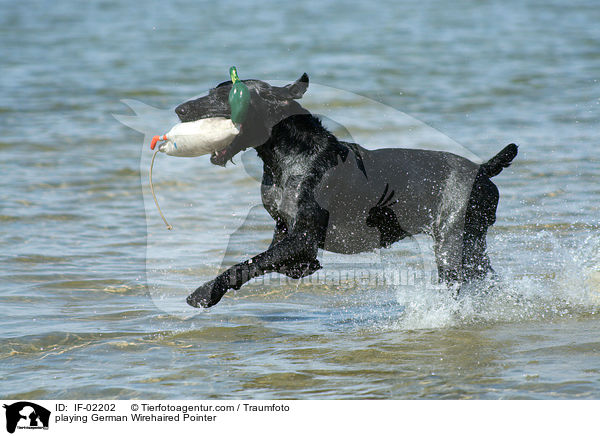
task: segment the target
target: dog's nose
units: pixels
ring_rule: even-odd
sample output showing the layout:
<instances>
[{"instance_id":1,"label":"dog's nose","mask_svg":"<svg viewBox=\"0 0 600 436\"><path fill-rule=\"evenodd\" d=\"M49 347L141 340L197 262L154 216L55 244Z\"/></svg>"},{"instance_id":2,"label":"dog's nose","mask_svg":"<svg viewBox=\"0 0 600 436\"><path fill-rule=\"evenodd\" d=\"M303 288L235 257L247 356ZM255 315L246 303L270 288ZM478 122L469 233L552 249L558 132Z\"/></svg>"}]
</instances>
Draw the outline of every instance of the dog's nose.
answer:
<instances>
[{"instance_id":1,"label":"dog's nose","mask_svg":"<svg viewBox=\"0 0 600 436\"><path fill-rule=\"evenodd\" d=\"M186 115L187 111L185 105L179 105L175 110L175 111L178 116L182 116Z\"/></svg>"}]
</instances>

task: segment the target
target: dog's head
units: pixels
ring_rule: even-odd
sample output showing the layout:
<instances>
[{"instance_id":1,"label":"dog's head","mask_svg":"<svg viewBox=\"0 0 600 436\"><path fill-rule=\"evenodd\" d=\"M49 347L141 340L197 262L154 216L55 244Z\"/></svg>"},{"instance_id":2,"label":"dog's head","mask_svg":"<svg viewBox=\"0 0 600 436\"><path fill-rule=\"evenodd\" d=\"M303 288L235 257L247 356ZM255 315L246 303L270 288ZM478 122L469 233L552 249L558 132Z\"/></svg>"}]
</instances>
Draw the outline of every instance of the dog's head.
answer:
<instances>
[{"instance_id":1,"label":"dog's head","mask_svg":"<svg viewBox=\"0 0 600 436\"><path fill-rule=\"evenodd\" d=\"M234 155L245 149L262 145L269 139L272 127L286 118L293 115L307 113L295 100L300 99L307 90L309 82L308 74L304 73L297 81L282 87L273 86L263 81L251 79L243 81L250 93L250 101L246 117L241 125L240 132L230 145L210 157L213 164L224 166ZM208 95L182 103L174 110L182 122L190 122L202 119L216 117L231 118L231 110L228 99L232 84L231 80L220 84L209 91Z\"/></svg>"}]
</instances>

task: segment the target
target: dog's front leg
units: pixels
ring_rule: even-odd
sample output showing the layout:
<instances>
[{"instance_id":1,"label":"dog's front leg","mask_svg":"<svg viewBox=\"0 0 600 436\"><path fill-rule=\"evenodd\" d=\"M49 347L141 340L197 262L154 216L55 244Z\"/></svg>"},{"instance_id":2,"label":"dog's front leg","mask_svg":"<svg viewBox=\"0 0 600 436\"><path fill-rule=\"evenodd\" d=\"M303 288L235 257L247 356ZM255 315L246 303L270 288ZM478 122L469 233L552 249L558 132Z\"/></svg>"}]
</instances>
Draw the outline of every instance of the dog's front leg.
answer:
<instances>
[{"instance_id":1,"label":"dog's front leg","mask_svg":"<svg viewBox=\"0 0 600 436\"><path fill-rule=\"evenodd\" d=\"M196 289L187 299L188 304L195 307L210 307L218 303L225 293L231 289L238 289L245 283L255 277L271 272L277 272L290 269L297 265L306 265L307 267L299 276L305 275L310 268L313 272L320 267L316 258L318 245L314 238L299 232L288 236L272 246L264 252L246 261L233 266L215 278Z\"/></svg>"},{"instance_id":2,"label":"dog's front leg","mask_svg":"<svg viewBox=\"0 0 600 436\"><path fill-rule=\"evenodd\" d=\"M287 227L285 223L282 219L276 219L276 224L274 232L272 241L269 247L269 249L273 247L282 240L286 237L288 236L288 231Z\"/></svg>"},{"instance_id":3,"label":"dog's front leg","mask_svg":"<svg viewBox=\"0 0 600 436\"><path fill-rule=\"evenodd\" d=\"M298 279L310 275L318 270L322 268L315 255L311 257L308 262L299 261L294 261L287 263L280 267L277 271L278 272L294 279ZM268 248L271 248L288 236L288 230L283 220L277 220L272 242Z\"/></svg>"}]
</instances>

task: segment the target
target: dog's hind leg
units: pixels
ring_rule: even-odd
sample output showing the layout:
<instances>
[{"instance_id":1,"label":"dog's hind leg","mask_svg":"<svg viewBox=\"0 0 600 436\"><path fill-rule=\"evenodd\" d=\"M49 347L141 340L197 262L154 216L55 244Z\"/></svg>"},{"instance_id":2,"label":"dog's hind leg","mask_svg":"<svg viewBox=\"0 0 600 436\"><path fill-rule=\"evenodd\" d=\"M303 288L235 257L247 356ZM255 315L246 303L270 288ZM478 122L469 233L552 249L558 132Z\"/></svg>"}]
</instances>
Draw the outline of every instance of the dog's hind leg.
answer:
<instances>
[{"instance_id":1,"label":"dog's hind leg","mask_svg":"<svg viewBox=\"0 0 600 436\"><path fill-rule=\"evenodd\" d=\"M490 260L486 252L486 232L479 234L465 233L464 240L462 263L463 267L464 281L470 281L476 279L482 279L489 273L493 273Z\"/></svg>"},{"instance_id":2,"label":"dog's hind leg","mask_svg":"<svg viewBox=\"0 0 600 436\"><path fill-rule=\"evenodd\" d=\"M462 268L463 240L466 208L474 176L470 181L468 175L454 175L444 191L437 219L433 226L434 252L438 269L438 280L451 286L459 284L464 281Z\"/></svg>"},{"instance_id":3,"label":"dog's hind leg","mask_svg":"<svg viewBox=\"0 0 600 436\"><path fill-rule=\"evenodd\" d=\"M434 232L434 252L438 269L438 275L439 281L451 285L463 282L462 261L462 251L463 247L462 238L462 225L456 222L453 226L446 226L443 232Z\"/></svg>"},{"instance_id":4,"label":"dog's hind leg","mask_svg":"<svg viewBox=\"0 0 600 436\"><path fill-rule=\"evenodd\" d=\"M477 176L476 180L473 186L465 218L465 229L463 239L463 246L462 261L465 281L484 278L489 273L493 272L489 258L486 252L486 238L488 227L492 225L496 219L496 212L499 196L497 187L481 171Z\"/></svg>"},{"instance_id":5,"label":"dog's hind leg","mask_svg":"<svg viewBox=\"0 0 600 436\"><path fill-rule=\"evenodd\" d=\"M514 144L509 144L494 157L480 166L471 190L465 216L465 229L463 241L463 257L462 262L465 276L465 280L479 279L483 278L490 273L494 273L488 256L486 252L486 237L488 228L496 221L496 213L499 197L498 187L489 179L501 173L502 169L509 166L518 153L518 147Z\"/></svg>"}]
</instances>

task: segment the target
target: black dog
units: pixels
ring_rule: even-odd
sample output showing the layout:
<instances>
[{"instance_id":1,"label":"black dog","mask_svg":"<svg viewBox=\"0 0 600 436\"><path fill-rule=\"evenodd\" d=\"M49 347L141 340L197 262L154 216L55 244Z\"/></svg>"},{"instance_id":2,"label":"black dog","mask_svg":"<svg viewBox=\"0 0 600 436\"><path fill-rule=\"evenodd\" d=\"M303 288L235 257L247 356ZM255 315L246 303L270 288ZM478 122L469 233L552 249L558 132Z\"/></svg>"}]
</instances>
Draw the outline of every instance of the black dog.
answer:
<instances>
[{"instance_id":1,"label":"black dog","mask_svg":"<svg viewBox=\"0 0 600 436\"><path fill-rule=\"evenodd\" d=\"M452 153L411 149L384 149L369 151L356 144L340 141L297 102L308 88L308 76L304 74L296 82L278 88L258 80L244 80L251 93L250 107L240 133L226 149L212 155L211 163L224 166L236 153L253 146L264 163L262 186L263 205L275 221L273 241L266 251L232 267L197 289L186 299L190 305L208 307L217 304L228 289L237 289L254 277L271 272L279 272L297 279L311 274L322 267L316 257L319 248L340 253L357 253L388 246L407 236L422 233L432 235L440 280L450 284L457 284L483 277L492 270L486 251L487 228L494 223L499 194L490 178L500 173L517 156L517 145L510 144L488 162L480 165ZM231 117L228 96L232 82L224 82L211 90L207 96L181 104L175 110L182 123L213 117Z\"/></svg>"}]
</instances>

